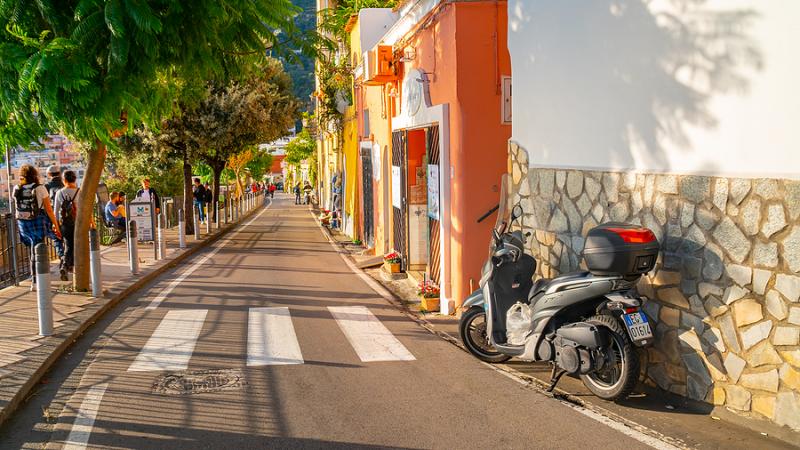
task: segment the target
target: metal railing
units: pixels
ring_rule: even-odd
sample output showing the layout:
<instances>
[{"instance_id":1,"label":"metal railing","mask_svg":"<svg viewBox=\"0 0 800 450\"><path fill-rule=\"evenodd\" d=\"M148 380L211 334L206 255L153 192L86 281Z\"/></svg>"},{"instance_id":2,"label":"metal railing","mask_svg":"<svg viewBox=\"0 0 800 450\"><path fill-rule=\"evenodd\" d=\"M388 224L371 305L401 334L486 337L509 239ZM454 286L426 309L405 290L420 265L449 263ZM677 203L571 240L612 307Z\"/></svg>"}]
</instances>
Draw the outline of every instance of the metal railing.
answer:
<instances>
[{"instance_id":1,"label":"metal railing","mask_svg":"<svg viewBox=\"0 0 800 450\"><path fill-rule=\"evenodd\" d=\"M31 276L30 257L30 249L20 242L19 235L12 234L11 230L16 228L11 226L11 221L14 220L11 214L3 214L0 218L0 289L15 284L15 280L20 281L25 279ZM56 251L50 239L46 239L51 260L56 259L57 257ZM14 269L13 247L16 247L17 270L16 275Z\"/></svg>"}]
</instances>

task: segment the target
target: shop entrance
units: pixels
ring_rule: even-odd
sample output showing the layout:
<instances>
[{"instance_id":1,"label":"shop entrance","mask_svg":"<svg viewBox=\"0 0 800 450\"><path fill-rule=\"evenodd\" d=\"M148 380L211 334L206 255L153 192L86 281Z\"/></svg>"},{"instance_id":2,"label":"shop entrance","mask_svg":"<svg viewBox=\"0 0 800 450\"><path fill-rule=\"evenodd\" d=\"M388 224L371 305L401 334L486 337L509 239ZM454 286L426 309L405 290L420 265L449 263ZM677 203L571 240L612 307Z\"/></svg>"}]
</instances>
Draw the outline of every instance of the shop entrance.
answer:
<instances>
[{"instance_id":1,"label":"shop entrance","mask_svg":"<svg viewBox=\"0 0 800 450\"><path fill-rule=\"evenodd\" d=\"M440 225L439 206L440 199L439 186L439 164L440 160L439 141L439 127L435 125L430 127L395 132L393 136L393 159L392 164L393 190L394 248L403 257L403 270L425 272L427 278L440 284L441 268Z\"/></svg>"}]
</instances>

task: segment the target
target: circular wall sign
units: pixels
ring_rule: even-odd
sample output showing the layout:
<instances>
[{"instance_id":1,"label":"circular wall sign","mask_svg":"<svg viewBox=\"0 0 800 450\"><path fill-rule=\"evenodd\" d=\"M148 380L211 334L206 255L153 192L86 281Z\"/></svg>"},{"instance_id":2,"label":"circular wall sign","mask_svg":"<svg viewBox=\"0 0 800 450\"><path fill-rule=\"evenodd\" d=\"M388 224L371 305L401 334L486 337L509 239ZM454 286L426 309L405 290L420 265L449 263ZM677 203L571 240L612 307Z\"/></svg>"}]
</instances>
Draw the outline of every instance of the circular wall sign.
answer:
<instances>
[{"instance_id":1,"label":"circular wall sign","mask_svg":"<svg viewBox=\"0 0 800 450\"><path fill-rule=\"evenodd\" d=\"M420 108L422 103L423 91L423 86L420 80L424 80L422 73L417 69L410 71L405 81L406 102L409 114L413 116L416 115Z\"/></svg>"}]
</instances>

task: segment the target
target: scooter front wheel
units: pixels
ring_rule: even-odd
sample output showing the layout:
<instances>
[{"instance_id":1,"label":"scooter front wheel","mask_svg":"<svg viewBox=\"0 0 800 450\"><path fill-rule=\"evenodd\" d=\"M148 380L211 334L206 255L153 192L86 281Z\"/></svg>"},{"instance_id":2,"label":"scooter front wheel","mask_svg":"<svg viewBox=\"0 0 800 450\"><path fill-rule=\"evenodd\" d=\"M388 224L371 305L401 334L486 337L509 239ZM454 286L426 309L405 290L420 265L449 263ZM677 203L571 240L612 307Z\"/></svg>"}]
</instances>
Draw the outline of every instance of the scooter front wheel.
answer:
<instances>
[{"instance_id":1,"label":"scooter front wheel","mask_svg":"<svg viewBox=\"0 0 800 450\"><path fill-rule=\"evenodd\" d=\"M459 325L459 330L461 339L468 351L473 355L484 362L495 363L500 363L509 360L511 357L496 351L496 350L489 342L486 332L487 327L485 310L479 307L472 307L462 315Z\"/></svg>"},{"instance_id":2,"label":"scooter front wheel","mask_svg":"<svg viewBox=\"0 0 800 450\"><path fill-rule=\"evenodd\" d=\"M586 320L586 322L607 329L611 338L609 345L603 351L606 358L605 365L601 370L580 376L585 386L595 395L605 400L616 401L625 399L635 388L638 378L640 367L638 356L625 330L619 320L609 315L597 315Z\"/></svg>"}]
</instances>

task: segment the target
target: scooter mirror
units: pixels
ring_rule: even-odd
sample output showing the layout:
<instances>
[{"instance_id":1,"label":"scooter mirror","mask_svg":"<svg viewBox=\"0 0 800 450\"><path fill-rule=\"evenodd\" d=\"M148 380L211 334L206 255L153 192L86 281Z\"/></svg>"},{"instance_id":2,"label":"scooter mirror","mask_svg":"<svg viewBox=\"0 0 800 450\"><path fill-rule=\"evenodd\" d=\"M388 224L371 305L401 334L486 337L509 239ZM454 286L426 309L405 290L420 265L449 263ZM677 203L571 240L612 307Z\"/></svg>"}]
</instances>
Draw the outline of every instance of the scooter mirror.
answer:
<instances>
[{"instance_id":1,"label":"scooter mirror","mask_svg":"<svg viewBox=\"0 0 800 450\"><path fill-rule=\"evenodd\" d=\"M516 204L512 210L512 220L514 220L522 216L524 212L520 204Z\"/></svg>"}]
</instances>

